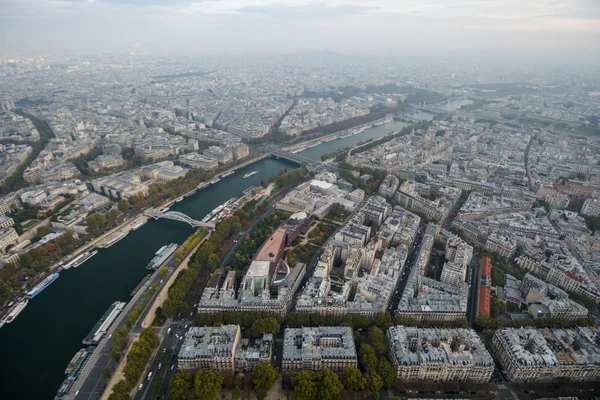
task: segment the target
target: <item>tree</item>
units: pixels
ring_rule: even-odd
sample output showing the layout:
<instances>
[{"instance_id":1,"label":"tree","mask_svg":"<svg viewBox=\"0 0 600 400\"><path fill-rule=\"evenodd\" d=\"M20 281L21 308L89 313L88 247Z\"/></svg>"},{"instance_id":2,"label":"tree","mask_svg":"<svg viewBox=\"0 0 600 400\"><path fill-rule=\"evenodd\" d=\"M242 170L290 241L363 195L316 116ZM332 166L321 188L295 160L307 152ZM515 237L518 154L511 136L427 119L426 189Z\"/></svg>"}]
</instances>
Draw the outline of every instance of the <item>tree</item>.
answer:
<instances>
[{"instance_id":1,"label":"tree","mask_svg":"<svg viewBox=\"0 0 600 400\"><path fill-rule=\"evenodd\" d=\"M369 386L370 391L371 389L371 398L375 400L378 400L379 398L380 391L383 386L383 381L379 375L375 374L373 374L370 381Z\"/></svg>"},{"instance_id":2,"label":"tree","mask_svg":"<svg viewBox=\"0 0 600 400\"><path fill-rule=\"evenodd\" d=\"M117 225L119 217L120 217L120 213L119 211L115 209L110 209L106 214L106 221L107 225L111 228Z\"/></svg>"},{"instance_id":3,"label":"tree","mask_svg":"<svg viewBox=\"0 0 600 400\"><path fill-rule=\"evenodd\" d=\"M42 226L38 228L37 229L37 235L39 238L43 238L45 236L51 232L49 231L51 231L49 226Z\"/></svg>"},{"instance_id":4,"label":"tree","mask_svg":"<svg viewBox=\"0 0 600 400\"><path fill-rule=\"evenodd\" d=\"M220 373L216 371L211 369L205 370L198 370L195 375L194 382L194 389L197 397L203 400L211 400L215 399L220 391L222 386L223 378Z\"/></svg>"},{"instance_id":5,"label":"tree","mask_svg":"<svg viewBox=\"0 0 600 400\"><path fill-rule=\"evenodd\" d=\"M319 371L318 376L319 400L337 400L341 399L341 395L344 388L337 374L333 372L326 367L324 367Z\"/></svg>"},{"instance_id":6,"label":"tree","mask_svg":"<svg viewBox=\"0 0 600 400\"><path fill-rule=\"evenodd\" d=\"M365 371L370 373L375 371L378 361L377 356L372 346L367 344L361 344L359 352L359 362Z\"/></svg>"},{"instance_id":7,"label":"tree","mask_svg":"<svg viewBox=\"0 0 600 400\"><path fill-rule=\"evenodd\" d=\"M126 379L121 379L118 383L114 385L111 393L108 398L110 400L128 400L130 396L131 389Z\"/></svg>"},{"instance_id":8,"label":"tree","mask_svg":"<svg viewBox=\"0 0 600 400\"><path fill-rule=\"evenodd\" d=\"M381 329L384 330L388 329L389 327L393 325L391 316L389 312L380 312L375 314L373 320L375 325Z\"/></svg>"},{"instance_id":9,"label":"tree","mask_svg":"<svg viewBox=\"0 0 600 400\"><path fill-rule=\"evenodd\" d=\"M240 398L241 394L241 391L239 387L237 386L233 388L231 393L232 397L232 400L236 400Z\"/></svg>"},{"instance_id":10,"label":"tree","mask_svg":"<svg viewBox=\"0 0 600 400\"><path fill-rule=\"evenodd\" d=\"M101 230L105 223L105 217L100 214L97 213L87 218L86 222L87 228L87 232L91 234L95 234L99 232Z\"/></svg>"},{"instance_id":11,"label":"tree","mask_svg":"<svg viewBox=\"0 0 600 400\"><path fill-rule=\"evenodd\" d=\"M169 400L187 400L189 397L190 391L192 387L192 375L187 372L177 372L169 384L170 388L169 396Z\"/></svg>"},{"instance_id":12,"label":"tree","mask_svg":"<svg viewBox=\"0 0 600 400\"><path fill-rule=\"evenodd\" d=\"M386 353L386 341L385 336L382 330L376 326L372 326L369 330L368 335L369 340L377 356L380 357L384 356Z\"/></svg>"},{"instance_id":13,"label":"tree","mask_svg":"<svg viewBox=\"0 0 600 400\"><path fill-rule=\"evenodd\" d=\"M259 337L266 333L270 333L274 335L278 333L280 329L280 325L276 319L272 317L268 317L266 318L260 318L255 320L252 325L250 333L253 337Z\"/></svg>"},{"instance_id":14,"label":"tree","mask_svg":"<svg viewBox=\"0 0 600 400\"><path fill-rule=\"evenodd\" d=\"M159 273L159 277L162 279L166 277L168 273L168 267L164 266L160 268Z\"/></svg>"},{"instance_id":15,"label":"tree","mask_svg":"<svg viewBox=\"0 0 600 400\"><path fill-rule=\"evenodd\" d=\"M210 271L214 271L218 268L220 260L218 256L215 254L210 254L207 261L207 267L208 267Z\"/></svg>"},{"instance_id":16,"label":"tree","mask_svg":"<svg viewBox=\"0 0 600 400\"><path fill-rule=\"evenodd\" d=\"M231 370L224 370L220 372L223 378L223 384L222 384L224 388L232 388L234 384L235 375L233 371Z\"/></svg>"},{"instance_id":17,"label":"tree","mask_svg":"<svg viewBox=\"0 0 600 400\"><path fill-rule=\"evenodd\" d=\"M292 387L294 391L292 398L294 400L316 400L318 392L317 389L316 376L313 371L304 370L302 371L292 373L291 378Z\"/></svg>"},{"instance_id":18,"label":"tree","mask_svg":"<svg viewBox=\"0 0 600 400\"><path fill-rule=\"evenodd\" d=\"M397 380L397 376L396 372L388 360L382 357L379 360L376 370L377 375L381 377L384 386L388 388L393 387Z\"/></svg>"},{"instance_id":19,"label":"tree","mask_svg":"<svg viewBox=\"0 0 600 400\"><path fill-rule=\"evenodd\" d=\"M117 204L118 210L123 213L127 213L130 207L130 205L128 201L126 200L119 200L119 201Z\"/></svg>"},{"instance_id":20,"label":"tree","mask_svg":"<svg viewBox=\"0 0 600 400\"><path fill-rule=\"evenodd\" d=\"M259 362L255 367L252 376L252 383L258 399L261 400L265 398L268 391L273 385L277 379L279 375L278 369L265 362Z\"/></svg>"},{"instance_id":21,"label":"tree","mask_svg":"<svg viewBox=\"0 0 600 400\"><path fill-rule=\"evenodd\" d=\"M104 380L109 379L112 373L111 369L107 366L103 368L101 375L101 380Z\"/></svg>"},{"instance_id":22,"label":"tree","mask_svg":"<svg viewBox=\"0 0 600 400\"><path fill-rule=\"evenodd\" d=\"M344 376L343 380L344 386L347 390L358 391L363 390L366 384L366 380L358 368L353 366L351 366L346 368L344 372Z\"/></svg>"}]
</instances>

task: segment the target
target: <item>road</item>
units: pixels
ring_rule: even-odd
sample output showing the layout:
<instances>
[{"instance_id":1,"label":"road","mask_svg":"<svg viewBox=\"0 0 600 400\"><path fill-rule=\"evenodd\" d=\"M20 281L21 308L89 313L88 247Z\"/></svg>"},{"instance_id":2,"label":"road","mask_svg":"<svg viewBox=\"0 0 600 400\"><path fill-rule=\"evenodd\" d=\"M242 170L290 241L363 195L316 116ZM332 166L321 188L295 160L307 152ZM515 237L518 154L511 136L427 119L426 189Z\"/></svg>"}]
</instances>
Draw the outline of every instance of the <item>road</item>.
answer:
<instances>
[{"instance_id":1,"label":"road","mask_svg":"<svg viewBox=\"0 0 600 400\"><path fill-rule=\"evenodd\" d=\"M423 219L422 219L418 230L412 245L401 275L391 299L388 305L388 310L392 316L393 315L398 306L401 297L404 290L409 273L414 267L420 248L426 226L427 225Z\"/></svg>"},{"instance_id":2,"label":"road","mask_svg":"<svg viewBox=\"0 0 600 400\"><path fill-rule=\"evenodd\" d=\"M477 315L478 301L478 294L480 285L480 281L479 277L480 275L481 261L482 255L479 251L475 250L469 266L469 294L467 306L467 318L469 322L470 326L473 326Z\"/></svg>"},{"instance_id":3,"label":"road","mask_svg":"<svg viewBox=\"0 0 600 400\"><path fill-rule=\"evenodd\" d=\"M143 285L129 302L126 307L111 326L103 338L97 346L93 354L86 364L80 376L71 389L68 399L87 400L96 399L100 397L106 383L106 379L102 379L102 372L105 367L110 367L114 368L116 364L109 355L112 342L112 335L117 328L126 324L126 318L130 311L143 300L143 295L153 282L161 282L156 271L151 278ZM155 295L160 290L156 290Z\"/></svg>"}]
</instances>

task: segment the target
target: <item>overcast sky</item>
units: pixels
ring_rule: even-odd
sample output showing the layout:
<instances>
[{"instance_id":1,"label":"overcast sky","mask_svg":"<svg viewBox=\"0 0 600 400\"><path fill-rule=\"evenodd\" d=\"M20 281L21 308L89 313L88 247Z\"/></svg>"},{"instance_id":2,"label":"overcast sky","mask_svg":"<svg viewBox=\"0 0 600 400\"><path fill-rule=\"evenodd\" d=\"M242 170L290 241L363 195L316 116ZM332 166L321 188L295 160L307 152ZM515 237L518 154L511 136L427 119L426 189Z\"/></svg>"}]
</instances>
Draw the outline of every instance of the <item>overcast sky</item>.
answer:
<instances>
[{"instance_id":1,"label":"overcast sky","mask_svg":"<svg viewBox=\"0 0 600 400\"><path fill-rule=\"evenodd\" d=\"M0 0L0 54L34 54L42 52L102 52L106 51L183 52L273 53L309 51L333 51L343 53L388 52L451 52L491 50L502 52L577 52L600 58L600 0Z\"/></svg>"}]
</instances>

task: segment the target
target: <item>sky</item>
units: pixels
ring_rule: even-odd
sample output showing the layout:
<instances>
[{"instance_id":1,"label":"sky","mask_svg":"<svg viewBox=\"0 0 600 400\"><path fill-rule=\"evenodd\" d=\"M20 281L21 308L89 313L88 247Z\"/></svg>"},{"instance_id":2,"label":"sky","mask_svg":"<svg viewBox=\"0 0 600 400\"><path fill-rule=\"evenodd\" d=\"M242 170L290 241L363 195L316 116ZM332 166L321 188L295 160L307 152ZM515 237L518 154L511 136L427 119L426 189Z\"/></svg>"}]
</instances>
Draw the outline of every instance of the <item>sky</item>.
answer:
<instances>
[{"instance_id":1,"label":"sky","mask_svg":"<svg viewBox=\"0 0 600 400\"><path fill-rule=\"evenodd\" d=\"M283 53L329 51L346 54L357 53L437 53L492 51L508 55L515 53L580 54L600 58L600 0L0 0L0 55L85 52L194 53Z\"/></svg>"}]
</instances>

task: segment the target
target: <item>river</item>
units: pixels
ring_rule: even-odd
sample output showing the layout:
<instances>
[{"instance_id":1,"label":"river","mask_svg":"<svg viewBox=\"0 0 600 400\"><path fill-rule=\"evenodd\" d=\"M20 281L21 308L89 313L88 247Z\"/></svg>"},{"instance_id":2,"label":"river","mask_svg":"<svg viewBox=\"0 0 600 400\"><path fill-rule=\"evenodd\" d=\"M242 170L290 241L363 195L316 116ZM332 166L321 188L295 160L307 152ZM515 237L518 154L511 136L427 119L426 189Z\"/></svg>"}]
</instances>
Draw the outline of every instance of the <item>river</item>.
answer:
<instances>
[{"instance_id":1,"label":"river","mask_svg":"<svg viewBox=\"0 0 600 400\"><path fill-rule=\"evenodd\" d=\"M149 271L144 268L160 247L171 242L182 243L194 230L185 223L167 220L150 220L146 224L109 248L99 250L98 254L77 268L61 272L60 278L32 300L14 322L4 325L0 330L0 374L3 378L2 397L8 399L52 399L65 376L64 370L72 357L82 346L81 342L113 301L130 301L130 293ZM182 212L195 219L201 219L213 209L233 197L239 197L246 188L259 185L262 179L277 172L282 167L290 169L296 168L297 164L282 160L267 158L244 168L174 205L171 209ZM241 177L254 169L259 172L245 180Z\"/></svg>"},{"instance_id":2,"label":"river","mask_svg":"<svg viewBox=\"0 0 600 400\"><path fill-rule=\"evenodd\" d=\"M456 99L454 100L450 100L437 107L436 108L447 111L454 111L464 105L469 105L475 103L471 100L465 99Z\"/></svg>"}]
</instances>

